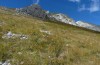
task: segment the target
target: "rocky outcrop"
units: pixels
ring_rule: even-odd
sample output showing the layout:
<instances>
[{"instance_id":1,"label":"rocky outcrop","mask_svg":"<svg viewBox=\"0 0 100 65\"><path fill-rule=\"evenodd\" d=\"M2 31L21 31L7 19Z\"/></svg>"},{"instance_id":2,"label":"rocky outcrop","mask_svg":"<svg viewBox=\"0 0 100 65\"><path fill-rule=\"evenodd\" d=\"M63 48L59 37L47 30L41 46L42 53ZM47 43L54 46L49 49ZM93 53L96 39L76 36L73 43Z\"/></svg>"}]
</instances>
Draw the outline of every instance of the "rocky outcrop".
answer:
<instances>
[{"instance_id":1,"label":"rocky outcrop","mask_svg":"<svg viewBox=\"0 0 100 65\"><path fill-rule=\"evenodd\" d=\"M24 8L16 9L17 13L26 14L30 15L34 17L37 17L42 19L46 19L47 13L47 11L44 11L39 5L35 4L32 5Z\"/></svg>"},{"instance_id":2,"label":"rocky outcrop","mask_svg":"<svg viewBox=\"0 0 100 65\"><path fill-rule=\"evenodd\" d=\"M99 31L100 33L100 27L92 24L80 21L78 21L76 22L79 27L81 27L89 29L96 31Z\"/></svg>"},{"instance_id":3,"label":"rocky outcrop","mask_svg":"<svg viewBox=\"0 0 100 65\"><path fill-rule=\"evenodd\" d=\"M72 19L63 14L59 13L57 14L53 14L49 16L50 20L56 21L68 24L75 25L76 25L75 21Z\"/></svg>"}]
</instances>

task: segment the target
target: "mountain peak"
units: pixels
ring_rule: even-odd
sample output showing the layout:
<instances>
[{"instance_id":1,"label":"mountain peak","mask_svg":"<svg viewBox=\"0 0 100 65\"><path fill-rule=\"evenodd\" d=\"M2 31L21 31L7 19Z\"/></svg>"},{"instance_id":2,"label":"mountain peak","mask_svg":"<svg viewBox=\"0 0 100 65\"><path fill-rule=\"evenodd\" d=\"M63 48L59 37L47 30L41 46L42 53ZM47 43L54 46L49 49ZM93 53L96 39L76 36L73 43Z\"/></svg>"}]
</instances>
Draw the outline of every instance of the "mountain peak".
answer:
<instances>
[{"instance_id":1,"label":"mountain peak","mask_svg":"<svg viewBox=\"0 0 100 65\"><path fill-rule=\"evenodd\" d=\"M33 4L27 7L32 7L35 8L33 7L37 8L41 8L40 5L36 4Z\"/></svg>"},{"instance_id":2,"label":"mountain peak","mask_svg":"<svg viewBox=\"0 0 100 65\"><path fill-rule=\"evenodd\" d=\"M96 31L100 31L100 27L97 26L92 24L81 21L74 22L76 21L74 20L73 19L69 17L64 14L60 13L52 13L48 11L44 10L39 6L41 5L35 4L31 4L33 5L23 8L19 9L18 12L23 13L25 13L34 17L36 17L40 18L44 20L48 20L48 19L52 21L62 22L63 23L72 25L85 28L90 29Z\"/></svg>"}]
</instances>

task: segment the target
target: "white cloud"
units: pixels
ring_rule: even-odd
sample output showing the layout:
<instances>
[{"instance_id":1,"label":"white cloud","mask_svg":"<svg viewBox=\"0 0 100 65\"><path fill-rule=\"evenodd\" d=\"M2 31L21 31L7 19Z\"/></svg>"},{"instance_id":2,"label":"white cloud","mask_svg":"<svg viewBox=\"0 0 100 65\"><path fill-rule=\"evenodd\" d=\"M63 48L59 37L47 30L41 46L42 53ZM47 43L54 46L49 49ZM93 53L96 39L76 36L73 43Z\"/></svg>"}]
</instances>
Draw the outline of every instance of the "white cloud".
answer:
<instances>
[{"instance_id":1,"label":"white cloud","mask_svg":"<svg viewBox=\"0 0 100 65\"><path fill-rule=\"evenodd\" d=\"M70 0L68 1L74 2L78 2L78 3L82 0Z\"/></svg>"},{"instance_id":2,"label":"white cloud","mask_svg":"<svg viewBox=\"0 0 100 65\"><path fill-rule=\"evenodd\" d=\"M98 0L92 0L92 2L89 9L91 13L92 12L99 11L100 9L100 1Z\"/></svg>"},{"instance_id":3,"label":"white cloud","mask_svg":"<svg viewBox=\"0 0 100 65\"><path fill-rule=\"evenodd\" d=\"M40 0L36 0L36 3L34 4L39 4ZM34 1L35 0L33 0L33 1Z\"/></svg>"},{"instance_id":4,"label":"white cloud","mask_svg":"<svg viewBox=\"0 0 100 65\"><path fill-rule=\"evenodd\" d=\"M86 4L83 4L79 9L79 11L85 11L86 10L91 12L95 12L100 11L100 3L99 5L100 1L98 0L91 0L90 4L89 2L90 6L88 7L86 7Z\"/></svg>"},{"instance_id":5,"label":"white cloud","mask_svg":"<svg viewBox=\"0 0 100 65\"><path fill-rule=\"evenodd\" d=\"M86 6L85 5L84 3L78 10L81 11L87 10Z\"/></svg>"}]
</instances>

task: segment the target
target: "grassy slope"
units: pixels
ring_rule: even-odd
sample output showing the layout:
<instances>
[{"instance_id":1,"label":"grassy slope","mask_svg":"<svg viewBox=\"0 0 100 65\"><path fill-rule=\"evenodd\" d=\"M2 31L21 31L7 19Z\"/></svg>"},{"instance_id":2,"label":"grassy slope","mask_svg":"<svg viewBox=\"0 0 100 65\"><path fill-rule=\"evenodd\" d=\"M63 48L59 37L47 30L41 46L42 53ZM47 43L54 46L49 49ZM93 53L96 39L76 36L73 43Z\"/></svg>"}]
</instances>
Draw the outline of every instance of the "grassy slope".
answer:
<instances>
[{"instance_id":1,"label":"grassy slope","mask_svg":"<svg viewBox=\"0 0 100 65\"><path fill-rule=\"evenodd\" d=\"M13 65L98 65L100 64L99 60L100 62L100 34L98 33L93 32L84 30L79 28L68 25L59 24L46 21L45 22L41 20L35 18L22 16L18 15L4 14L0 13L0 21L4 22L5 24L2 26L0 26L0 59L1 61L6 59L10 59L12 64ZM24 34L29 35L29 39L28 40L12 39L2 39L1 36L5 33L9 31L9 30L13 32L13 33ZM41 30L46 30L51 32L51 34L49 35L45 33L39 31Z\"/></svg>"}]
</instances>

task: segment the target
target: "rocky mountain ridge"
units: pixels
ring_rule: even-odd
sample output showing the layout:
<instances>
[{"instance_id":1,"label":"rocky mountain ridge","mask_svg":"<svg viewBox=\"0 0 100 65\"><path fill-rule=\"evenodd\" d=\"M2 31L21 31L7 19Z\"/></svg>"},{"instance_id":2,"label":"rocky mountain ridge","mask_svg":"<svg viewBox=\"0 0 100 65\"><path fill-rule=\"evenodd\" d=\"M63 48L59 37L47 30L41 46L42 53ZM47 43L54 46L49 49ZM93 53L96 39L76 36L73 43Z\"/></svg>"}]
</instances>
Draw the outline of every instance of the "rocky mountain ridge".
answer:
<instances>
[{"instance_id":1,"label":"rocky mountain ridge","mask_svg":"<svg viewBox=\"0 0 100 65\"><path fill-rule=\"evenodd\" d=\"M100 27L92 24L80 21L75 22L79 25L77 26L83 27L89 29L96 31L100 31Z\"/></svg>"},{"instance_id":2,"label":"rocky mountain ridge","mask_svg":"<svg viewBox=\"0 0 100 65\"><path fill-rule=\"evenodd\" d=\"M31 15L31 16L39 18L45 20L49 20L58 22L62 22L63 23L72 25L85 28L88 29L100 32L100 26L98 26L88 23L81 21L77 21L77 22L71 18L61 13L53 13L42 9L41 6L40 6L37 4L33 4L33 5L22 8L16 8L15 10L17 14ZM8 8L1 7L3 8L1 9L7 10ZM9 10L10 10L10 9L9 8Z\"/></svg>"},{"instance_id":3,"label":"rocky mountain ridge","mask_svg":"<svg viewBox=\"0 0 100 65\"><path fill-rule=\"evenodd\" d=\"M61 13L59 13L55 14L48 11L43 10L39 5L35 4L32 5L24 8L18 9L17 8L17 12L18 12L22 13L21 12L34 16L32 17L37 17L43 19L48 19L52 21L56 21L61 22L63 23L72 25L85 28L88 29L94 30L95 31L99 31L100 33L100 27L98 27L98 26L87 23L80 21L74 22L76 21L72 19Z\"/></svg>"}]
</instances>

